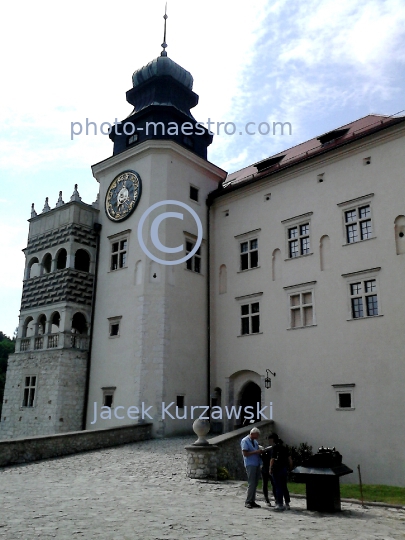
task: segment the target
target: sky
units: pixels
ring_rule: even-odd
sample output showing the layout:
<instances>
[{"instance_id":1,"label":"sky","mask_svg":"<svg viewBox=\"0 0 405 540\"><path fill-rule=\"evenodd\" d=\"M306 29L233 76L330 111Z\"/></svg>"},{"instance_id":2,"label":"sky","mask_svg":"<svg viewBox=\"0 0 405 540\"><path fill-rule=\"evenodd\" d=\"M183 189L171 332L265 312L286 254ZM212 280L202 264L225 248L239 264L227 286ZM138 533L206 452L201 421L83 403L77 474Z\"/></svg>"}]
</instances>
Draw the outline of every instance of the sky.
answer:
<instances>
[{"instance_id":1,"label":"sky","mask_svg":"<svg viewBox=\"0 0 405 540\"><path fill-rule=\"evenodd\" d=\"M203 2L168 0L167 55L191 73L200 102L191 112L201 122L213 121L214 140L209 148L208 159L229 173L371 113L392 115L405 110L405 0L249 0L207 0ZM97 197L98 185L91 172L92 165L112 155L112 143L106 134L84 134L71 138L71 123L91 121L99 124L125 118L133 108L125 101L125 92L132 87L132 73L160 55L163 34L164 0L71 1L67 3L43 0L3 2L0 11L2 26L0 34L2 84L0 94L0 330L11 336L18 324L24 265L22 249L26 246L31 204L41 213L46 196L52 209L56 205L60 189L68 202L76 183L83 201L90 204ZM291 132L262 135L257 131L259 124L272 126L274 122L290 122ZM218 135L216 122L233 122L237 127L235 135L227 135L220 126ZM255 135L245 134L244 125L253 121L249 128Z\"/></svg>"}]
</instances>

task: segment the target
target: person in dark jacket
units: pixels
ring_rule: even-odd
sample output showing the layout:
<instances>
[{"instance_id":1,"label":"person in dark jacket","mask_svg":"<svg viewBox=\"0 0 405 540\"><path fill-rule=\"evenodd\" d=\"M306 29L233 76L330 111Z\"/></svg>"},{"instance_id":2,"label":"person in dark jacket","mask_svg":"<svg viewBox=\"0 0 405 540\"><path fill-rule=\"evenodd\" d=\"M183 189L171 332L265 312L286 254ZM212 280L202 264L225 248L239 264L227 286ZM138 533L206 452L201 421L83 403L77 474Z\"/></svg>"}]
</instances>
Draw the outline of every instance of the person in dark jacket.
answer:
<instances>
[{"instance_id":1,"label":"person in dark jacket","mask_svg":"<svg viewBox=\"0 0 405 540\"><path fill-rule=\"evenodd\" d=\"M269 471L270 467L270 462L272 455L272 446L267 446L263 451L261 455L262 461L262 483L263 495L266 502L268 506L272 506L269 497L268 490L268 486L269 480L271 483L274 499L276 499L274 485L272 476Z\"/></svg>"},{"instance_id":2,"label":"person in dark jacket","mask_svg":"<svg viewBox=\"0 0 405 540\"><path fill-rule=\"evenodd\" d=\"M287 479L288 471L293 469L292 459L287 448L283 443L276 433L272 433L269 437L269 441L272 446L272 453L270 461L270 474L272 475L276 494L276 503L275 510L277 511L290 510L290 497L287 485ZM285 507L283 504L283 499L285 502Z\"/></svg>"}]
</instances>

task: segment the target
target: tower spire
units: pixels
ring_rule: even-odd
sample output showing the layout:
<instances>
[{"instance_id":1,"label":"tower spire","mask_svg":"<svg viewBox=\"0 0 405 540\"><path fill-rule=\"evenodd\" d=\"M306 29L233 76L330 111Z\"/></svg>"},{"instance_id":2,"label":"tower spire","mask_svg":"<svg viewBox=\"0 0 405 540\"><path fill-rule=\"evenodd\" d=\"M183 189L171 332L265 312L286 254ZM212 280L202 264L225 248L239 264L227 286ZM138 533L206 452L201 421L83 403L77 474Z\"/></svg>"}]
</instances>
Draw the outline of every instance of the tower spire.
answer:
<instances>
[{"instance_id":1,"label":"tower spire","mask_svg":"<svg viewBox=\"0 0 405 540\"><path fill-rule=\"evenodd\" d=\"M167 3L166 1L165 8L165 13L163 17L164 19L164 34L162 46L163 49L160 56L165 57L167 56L166 47L167 49L166 36L166 22L168 17L167 14Z\"/></svg>"}]
</instances>

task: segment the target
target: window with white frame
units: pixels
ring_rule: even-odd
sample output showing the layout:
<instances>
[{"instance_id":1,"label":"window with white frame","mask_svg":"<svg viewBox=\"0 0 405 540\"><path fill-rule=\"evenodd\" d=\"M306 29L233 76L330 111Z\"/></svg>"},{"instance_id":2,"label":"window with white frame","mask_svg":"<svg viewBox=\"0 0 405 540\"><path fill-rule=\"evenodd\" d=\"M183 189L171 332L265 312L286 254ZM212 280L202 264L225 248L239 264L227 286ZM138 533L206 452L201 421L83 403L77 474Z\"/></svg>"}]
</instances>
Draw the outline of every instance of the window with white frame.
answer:
<instances>
[{"instance_id":1,"label":"window with white frame","mask_svg":"<svg viewBox=\"0 0 405 540\"><path fill-rule=\"evenodd\" d=\"M110 270L113 271L126 267L127 257L128 241L126 238L115 242L112 242L111 247L111 263Z\"/></svg>"},{"instance_id":2,"label":"window with white frame","mask_svg":"<svg viewBox=\"0 0 405 540\"><path fill-rule=\"evenodd\" d=\"M260 332L260 304L258 301L240 305L241 313L241 335L245 335L252 334Z\"/></svg>"},{"instance_id":3,"label":"window with white frame","mask_svg":"<svg viewBox=\"0 0 405 540\"><path fill-rule=\"evenodd\" d=\"M302 255L306 255L310 253L310 241L309 226L309 222L302 224L288 229L288 248L289 258L293 258Z\"/></svg>"},{"instance_id":4,"label":"window with white frame","mask_svg":"<svg viewBox=\"0 0 405 540\"><path fill-rule=\"evenodd\" d=\"M350 294L352 318L358 318L375 316L379 314L378 311L377 284L376 279L372 279L350 283Z\"/></svg>"},{"instance_id":5,"label":"window with white frame","mask_svg":"<svg viewBox=\"0 0 405 540\"><path fill-rule=\"evenodd\" d=\"M371 238L372 236L372 230L371 209L370 205L364 205L344 212L345 219L346 237L347 243L352 243Z\"/></svg>"},{"instance_id":6,"label":"window with white frame","mask_svg":"<svg viewBox=\"0 0 405 540\"><path fill-rule=\"evenodd\" d=\"M189 258L186 262L186 267L187 269L197 273L201 273L201 245L193 256ZM189 239L186 239L185 244L186 252L186 256L193 250L195 246L195 242Z\"/></svg>"},{"instance_id":7,"label":"window with white frame","mask_svg":"<svg viewBox=\"0 0 405 540\"><path fill-rule=\"evenodd\" d=\"M25 376L24 379L23 398L22 407L34 407L35 402L35 398L37 386L37 376Z\"/></svg>"},{"instance_id":8,"label":"window with white frame","mask_svg":"<svg viewBox=\"0 0 405 540\"><path fill-rule=\"evenodd\" d=\"M309 282L286 287L283 288L288 294L289 326L290 329L312 326L316 325L315 314L314 291L315 280L314 282Z\"/></svg>"},{"instance_id":9,"label":"window with white frame","mask_svg":"<svg viewBox=\"0 0 405 540\"><path fill-rule=\"evenodd\" d=\"M342 275L342 277L347 279L349 311L349 320L375 317L381 315L381 308L379 298L378 273L381 267L371 269Z\"/></svg>"},{"instance_id":10,"label":"window with white frame","mask_svg":"<svg viewBox=\"0 0 405 540\"><path fill-rule=\"evenodd\" d=\"M341 207L343 212L343 221L344 233L346 245L355 243L373 238L374 236L372 221L372 210L371 201L374 195L373 193L337 204Z\"/></svg>"},{"instance_id":11,"label":"window with white frame","mask_svg":"<svg viewBox=\"0 0 405 540\"><path fill-rule=\"evenodd\" d=\"M244 241L240 243L240 271L258 267L258 238L253 239Z\"/></svg>"},{"instance_id":12,"label":"window with white frame","mask_svg":"<svg viewBox=\"0 0 405 540\"><path fill-rule=\"evenodd\" d=\"M355 410L354 401L354 390L355 384L336 384L331 386L335 389L336 397L336 410Z\"/></svg>"},{"instance_id":13,"label":"window with white frame","mask_svg":"<svg viewBox=\"0 0 405 540\"><path fill-rule=\"evenodd\" d=\"M284 220L281 222L285 225L286 235L286 244L287 258L291 259L311 254L311 245L310 236L311 222L310 217L314 213L311 212Z\"/></svg>"},{"instance_id":14,"label":"window with white frame","mask_svg":"<svg viewBox=\"0 0 405 540\"><path fill-rule=\"evenodd\" d=\"M312 291L308 291L290 295L290 324L291 328L301 327L306 326L313 326L313 314Z\"/></svg>"}]
</instances>

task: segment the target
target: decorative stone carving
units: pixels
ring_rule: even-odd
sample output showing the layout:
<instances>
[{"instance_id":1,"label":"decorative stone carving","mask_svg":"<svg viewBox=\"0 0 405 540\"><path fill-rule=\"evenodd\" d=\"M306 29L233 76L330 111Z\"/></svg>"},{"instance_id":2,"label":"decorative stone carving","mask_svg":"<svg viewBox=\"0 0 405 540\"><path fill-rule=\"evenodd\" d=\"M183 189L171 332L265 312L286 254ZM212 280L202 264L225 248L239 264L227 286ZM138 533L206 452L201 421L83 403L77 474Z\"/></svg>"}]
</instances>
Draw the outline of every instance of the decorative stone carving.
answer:
<instances>
[{"instance_id":1,"label":"decorative stone carving","mask_svg":"<svg viewBox=\"0 0 405 540\"><path fill-rule=\"evenodd\" d=\"M50 198L46 197L44 207L42 211L42 213L44 213L50 211L51 209L48 203L48 199Z\"/></svg>"},{"instance_id":2,"label":"decorative stone carving","mask_svg":"<svg viewBox=\"0 0 405 540\"><path fill-rule=\"evenodd\" d=\"M65 204L63 200L62 199L62 191L59 192L59 197L57 203L56 202L56 207L59 207Z\"/></svg>"},{"instance_id":3,"label":"decorative stone carving","mask_svg":"<svg viewBox=\"0 0 405 540\"><path fill-rule=\"evenodd\" d=\"M81 198L77 189L79 185L75 184L74 191L70 199L71 202L81 202L82 199Z\"/></svg>"}]
</instances>

